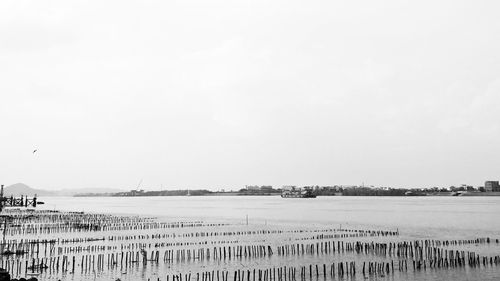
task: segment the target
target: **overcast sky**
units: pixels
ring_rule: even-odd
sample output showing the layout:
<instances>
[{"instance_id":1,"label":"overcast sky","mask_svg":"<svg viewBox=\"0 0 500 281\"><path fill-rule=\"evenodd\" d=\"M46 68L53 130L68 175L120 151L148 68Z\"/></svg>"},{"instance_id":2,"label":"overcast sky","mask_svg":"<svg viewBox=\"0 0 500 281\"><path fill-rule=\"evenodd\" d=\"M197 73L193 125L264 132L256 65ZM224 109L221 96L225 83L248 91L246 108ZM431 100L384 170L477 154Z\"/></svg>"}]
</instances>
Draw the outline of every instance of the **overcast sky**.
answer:
<instances>
[{"instance_id":1,"label":"overcast sky","mask_svg":"<svg viewBox=\"0 0 500 281\"><path fill-rule=\"evenodd\" d=\"M218 0L180 1L41 1L1 0L0 6L0 183L8 185L18 182L45 189L94 187L135 188L142 177L144 188L240 188L247 184L300 185L366 184L399 187L449 186L464 183L480 185L486 180L500 178L500 2L495 0L369 1Z\"/></svg>"}]
</instances>

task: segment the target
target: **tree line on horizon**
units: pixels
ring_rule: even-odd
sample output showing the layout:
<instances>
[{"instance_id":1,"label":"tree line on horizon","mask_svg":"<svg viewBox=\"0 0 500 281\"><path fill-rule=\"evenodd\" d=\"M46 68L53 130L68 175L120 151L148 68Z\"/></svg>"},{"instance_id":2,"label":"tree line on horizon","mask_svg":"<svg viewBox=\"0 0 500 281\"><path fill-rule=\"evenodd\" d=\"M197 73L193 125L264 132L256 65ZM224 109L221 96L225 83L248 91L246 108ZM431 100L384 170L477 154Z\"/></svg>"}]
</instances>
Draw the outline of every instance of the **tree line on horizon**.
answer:
<instances>
[{"instance_id":1,"label":"tree line on horizon","mask_svg":"<svg viewBox=\"0 0 500 281\"><path fill-rule=\"evenodd\" d=\"M401 188L353 186L306 186L301 188L312 190L313 194L320 196L404 196L410 194L431 194L464 191L468 191L485 192L484 187L475 188L469 185L462 185L458 187L452 186L448 188L441 188L437 187L427 188ZM134 190L123 192L101 194L97 193L79 194L75 196L113 196L117 197L136 196L196 196L219 195L227 194L230 195L279 195L282 191L281 187L276 189L271 186L263 186L259 188L243 188L237 191L213 191L205 189L163 190L154 191Z\"/></svg>"}]
</instances>

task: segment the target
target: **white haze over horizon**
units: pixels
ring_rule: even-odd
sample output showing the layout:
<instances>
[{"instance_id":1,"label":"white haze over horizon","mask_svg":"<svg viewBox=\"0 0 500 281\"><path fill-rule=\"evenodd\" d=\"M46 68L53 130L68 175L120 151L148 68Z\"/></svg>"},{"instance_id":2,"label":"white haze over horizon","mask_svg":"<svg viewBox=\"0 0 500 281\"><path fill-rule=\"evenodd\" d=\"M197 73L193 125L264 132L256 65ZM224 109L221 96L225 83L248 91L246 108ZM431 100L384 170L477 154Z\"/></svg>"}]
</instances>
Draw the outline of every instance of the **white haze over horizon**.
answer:
<instances>
[{"instance_id":1,"label":"white haze over horizon","mask_svg":"<svg viewBox=\"0 0 500 281\"><path fill-rule=\"evenodd\" d=\"M400 187L425 187L467 184L479 186L486 180L500 180L500 1L298 1L270 0L236 1L232 0L198 1L38 1L0 0L0 183L8 185L21 181L35 188L52 189L92 187L135 188L142 177L146 189L175 188L239 189L245 185L317 185L354 184Z\"/></svg>"}]
</instances>

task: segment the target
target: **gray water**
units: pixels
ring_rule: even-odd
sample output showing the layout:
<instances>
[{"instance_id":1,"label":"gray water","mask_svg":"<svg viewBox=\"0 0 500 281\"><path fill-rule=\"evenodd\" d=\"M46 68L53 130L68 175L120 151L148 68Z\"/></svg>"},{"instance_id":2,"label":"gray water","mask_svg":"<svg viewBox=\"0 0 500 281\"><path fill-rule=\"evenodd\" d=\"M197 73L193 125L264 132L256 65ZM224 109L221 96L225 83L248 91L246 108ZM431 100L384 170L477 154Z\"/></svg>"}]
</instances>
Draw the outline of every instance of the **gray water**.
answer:
<instances>
[{"instance_id":1,"label":"gray water","mask_svg":"<svg viewBox=\"0 0 500 281\"><path fill-rule=\"evenodd\" d=\"M256 196L198 197L185 197L54 197L40 198L47 203L39 208L43 209L150 216L154 216L163 221L198 220L209 222L225 222L231 224L230 229L266 228L273 229L288 229L300 228L321 229L336 227L393 230L399 230L400 234L394 241L418 239L471 239L482 237L500 238L500 197L320 197L313 199L284 199L278 196ZM221 263L207 262L152 265L132 267L124 271L104 272L84 275L44 276L45 280L111 280L117 276L124 280L155 280L159 277L164 281L166 274L194 272L217 269L226 270L260 268L271 265L276 266L290 265L294 266L332 262L331 256L284 257L274 256L268 259L228 261ZM500 280L500 266L480 269L467 268L448 270L431 270L419 272L398 273L386 276L369 276L371 280ZM285 239L292 241L300 237L272 235L245 238L241 243L263 242L278 245ZM497 244L468 246L464 249L492 256L500 254L500 246ZM363 261L364 257L345 255L345 259ZM363 280L363 276L358 276L356 280Z\"/></svg>"},{"instance_id":2,"label":"gray water","mask_svg":"<svg viewBox=\"0 0 500 281\"><path fill-rule=\"evenodd\" d=\"M417 238L436 238L441 239L459 237L500 236L500 197L345 197L341 196L323 197L312 199L284 199L278 196L221 196L179 197L172 197L63 197L41 198L47 205L41 205L40 209L53 209L102 213L149 215L173 219L184 218L238 222L244 222L248 214L250 224L320 225L351 225L374 226L399 230L407 236Z\"/></svg>"}]
</instances>

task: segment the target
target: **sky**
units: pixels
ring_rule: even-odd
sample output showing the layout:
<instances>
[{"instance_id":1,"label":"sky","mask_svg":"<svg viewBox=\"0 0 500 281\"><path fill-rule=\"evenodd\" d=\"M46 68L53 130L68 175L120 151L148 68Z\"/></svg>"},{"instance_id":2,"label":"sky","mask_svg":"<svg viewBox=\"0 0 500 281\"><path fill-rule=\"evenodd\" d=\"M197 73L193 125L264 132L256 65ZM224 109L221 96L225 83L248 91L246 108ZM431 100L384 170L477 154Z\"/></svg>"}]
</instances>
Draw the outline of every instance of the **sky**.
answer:
<instances>
[{"instance_id":1,"label":"sky","mask_svg":"<svg viewBox=\"0 0 500 281\"><path fill-rule=\"evenodd\" d=\"M84 1L59 0L49 1L2 0L0 6L0 183L7 185L20 182L42 189L101 188L135 189L142 178L142 188L153 190L185 188L238 189L247 185L369 185L411 188L468 184L479 186L486 180L500 180L500 2L475 0L303 1L288 0Z\"/></svg>"}]
</instances>

